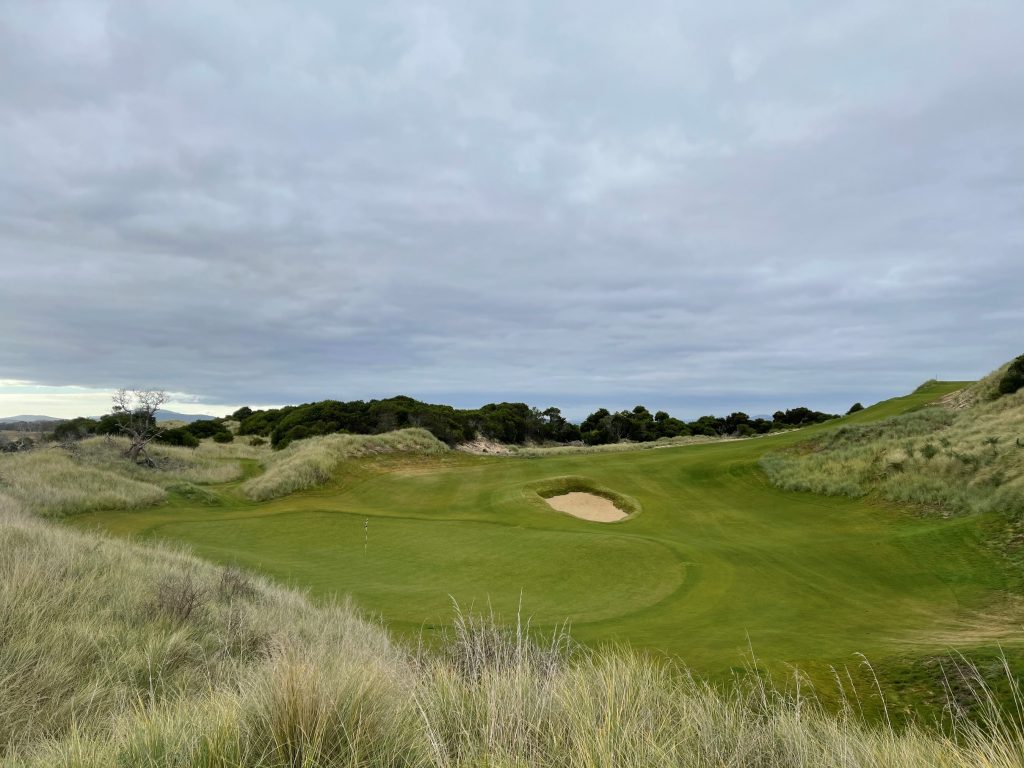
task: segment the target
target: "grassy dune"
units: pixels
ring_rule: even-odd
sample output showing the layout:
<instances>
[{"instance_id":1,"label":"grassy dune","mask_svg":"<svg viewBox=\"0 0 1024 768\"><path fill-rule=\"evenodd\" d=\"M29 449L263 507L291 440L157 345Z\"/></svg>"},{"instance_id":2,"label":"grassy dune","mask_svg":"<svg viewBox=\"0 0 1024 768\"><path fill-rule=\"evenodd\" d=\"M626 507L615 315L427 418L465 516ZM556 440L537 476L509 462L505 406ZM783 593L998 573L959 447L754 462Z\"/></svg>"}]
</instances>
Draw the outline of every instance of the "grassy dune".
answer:
<instances>
[{"instance_id":1,"label":"grassy dune","mask_svg":"<svg viewBox=\"0 0 1024 768\"><path fill-rule=\"evenodd\" d=\"M563 633L536 634L519 625L504 629L489 621L459 615L442 643L430 650L401 646L343 605L310 601L255 577L213 565L166 547L143 546L30 519L11 496L0 496L0 682L0 763L8 768L131 766L243 766L274 768L301 766L700 766L973 766L1014 767L1024 763L1024 740L1010 719L991 709L977 721L951 714L942 732L916 725L898 729L866 725L858 714L861 701L853 692L838 715L826 713L798 682L779 690L754 673L724 688L709 686L672 662L653 660L621 648L594 653L574 645Z\"/></svg>"},{"instance_id":2,"label":"grassy dune","mask_svg":"<svg viewBox=\"0 0 1024 768\"><path fill-rule=\"evenodd\" d=\"M244 473L239 459L254 460L260 453L250 447L205 443L196 449L156 445L148 450L156 465L156 469L134 465L123 458L127 440L119 438L92 438L76 443L70 450L55 446L38 448L32 452L0 456L0 490L17 500L34 512L45 516L60 517L101 509L136 509L158 504L168 499L168 490L194 496L196 489L193 484L222 484L239 479Z\"/></svg>"},{"instance_id":3,"label":"grassy dune","mask_svg":"<svg viewBox=\"0 0 1024 768\"><path fill-rule=\"evenodd\" d=\"M28 453L6 456L0 465L0 489L26 504L39 514L50 516L59 516L99 509L131 509L153 505L165 499L166 494L163 489L151 483L137 481L118 473L80 465L66 454L56 451L41 450Z\"/></svg>"},{"instance_id":4,"label":"grassy dune","mask_svg":"<svg viewBox=\"0 0 1024 768\"><path fill-rule=\"evenodd\" d=\"M425 429L411 428L378 435L359 435L341 434L310 438L294 442L284 450L266 455L263 462L266 472L249 480L241 487L245 497L255 501L263 501L282 497L297 491L310 489L327 483L341 462L351 458L397 452L402 453L433 454L445 452L448 447Z\"/></svg>"},{"instance_id":5,"label":"grassy dune","mask_svg":"<svg viewBox=\"0 0 1024 768\"><path fill-rule=\"evenodd\" d=\"M842 427L788 451L767 456L761 462L772 482L785 489L837 495L862 496L872 493L891 501L914 504L923 511L947 515L994 513L1012 521L1024 518L1024 390L994 400L993 380L999 378L1000 370L954 398L964 407L956 409L934 408L916 411L866 425Z\"/></svg>"}]
</instances>

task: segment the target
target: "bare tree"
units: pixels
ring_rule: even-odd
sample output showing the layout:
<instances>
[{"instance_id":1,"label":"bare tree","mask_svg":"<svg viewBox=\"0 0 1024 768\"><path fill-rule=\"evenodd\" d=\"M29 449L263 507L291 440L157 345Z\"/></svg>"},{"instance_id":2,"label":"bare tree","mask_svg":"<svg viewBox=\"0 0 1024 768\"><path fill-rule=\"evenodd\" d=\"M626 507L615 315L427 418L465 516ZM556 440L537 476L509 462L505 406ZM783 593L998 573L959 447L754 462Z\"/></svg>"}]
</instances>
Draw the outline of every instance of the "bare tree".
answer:
<instances>
[{"instance_id":1,"label":"bare tree","mask_svg":"<svg viewBox=\"0 0 1024 768\"><path fill-rule=\"evenodd\" d=\"M164 391L156 390L134 390L119 389L113 396L113 414L117 419L119 431L130 439L130 444L124 455L135 463L155 467L155 463L146 452L146 446L153 440L161 435L164 430L157 426L156 411L169 399Z\"/></svg>"}]
</instances>

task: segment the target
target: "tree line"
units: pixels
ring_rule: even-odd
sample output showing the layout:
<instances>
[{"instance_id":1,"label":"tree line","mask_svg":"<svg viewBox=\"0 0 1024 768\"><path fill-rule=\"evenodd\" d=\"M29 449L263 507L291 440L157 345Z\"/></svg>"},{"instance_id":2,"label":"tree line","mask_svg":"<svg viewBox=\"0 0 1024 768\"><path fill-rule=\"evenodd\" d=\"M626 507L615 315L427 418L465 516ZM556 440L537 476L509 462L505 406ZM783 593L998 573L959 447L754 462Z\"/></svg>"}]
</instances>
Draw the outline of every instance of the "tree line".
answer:
<instances>
[{"instance_id":1,"label":"tree line","mask_svg":"<svg viewBox=\"0 0 1024 768\"><path fill-rule=\"evenodd\" d=\"M475 409L459 409L446 405L425 403L403 395L386 399L346 401L330 400L258 411L244 406L225 418L198 421L172 429L161 430L154 439L161 443L193 447L206 437L219 442L231 442L235 436L227 422L238 421L237 434L255 439L269 439L272 447L279 449L298 439L335 433L376 434L414 426L428 430L440 440L454 446L480 436L507 444L581 442L592 446L623 441L646 442L662 438L701 435L714 437L749 436L818 423L838 416L801 407L775 412L771 418L752 418L741 411L722 417L708 415L689 422L670 416L665 410L652 413L642 405L615 413L601 407L577 425L567 420L556 406L541 410L523 403L491 403ZM91 435L124 434L129 414L115 411L98 419L78 418L56 424L52 436L58 440L72 440Z\"/></svg>"},{"instance_id":2,"label":"tree line","mask_svg":"<svg viewBox=\"0 0 1024 768\"><path fill-rule=\"evenodd\" d=\"M132 429L152 432L154 441L165 444L192 447L198 446L201 439L211 438L218 442L233 442L234 434L226 424L227 418L196 421L179 427L168 429L157 429L156 419L152 413L135 413L115 412L96 419L81 417L61 422L54 427L52 433L53 439L62 442L97 435L124 435Z\"/></svg>"},{"instance_id":3,"label":"tree line","mask_svg":"<svg viewBox=\"0 0 1024 768\"><path fill-rule=\"evenodd\" d=\"M718 436L747 436L818 423L838 416L801 407L776 412L771 419L750 417L740 411L725 417L707 416L688 422L672 417L664 411L653 413L640 404L631 411L611 412L603 407L591 414L579 425L569 422L555 406L542 410L523 403L491 403L476 409L457 409L451 406L424 403L409 397L401 396L380 400L343 402L331 400L267 410L238 409L231 417L240 421L239 434L269 437L272 447L282 448L294 440L337 432L372 434L408 427L422 427L451 446L481 436L505 443L550 442L564 443L580 441L591 446L625 440L644 442L666 437L697 435Z\"/></svg>"}]
</instances>

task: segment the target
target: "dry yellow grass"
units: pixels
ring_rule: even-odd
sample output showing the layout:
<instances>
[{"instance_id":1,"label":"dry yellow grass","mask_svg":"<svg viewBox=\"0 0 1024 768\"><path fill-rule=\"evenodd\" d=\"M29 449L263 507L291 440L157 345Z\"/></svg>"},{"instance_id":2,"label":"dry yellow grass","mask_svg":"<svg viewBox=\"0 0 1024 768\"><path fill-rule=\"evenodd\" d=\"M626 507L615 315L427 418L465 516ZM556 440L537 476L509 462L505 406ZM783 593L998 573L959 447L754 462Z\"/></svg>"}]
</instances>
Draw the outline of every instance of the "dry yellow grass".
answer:
<instances>
[{"instance_id":1,"label":"dry yellow grass","mask_svg":"<svg viewBox=\"0 0 1024 768\"><path fill-rule=\"evenodd\" d=\"M58 516L99 509L128 509L148 506L162 501L167 494L163 489L149 483L140 482L114 472L83 466L62 452L54 450L38 450L27 453L3 456L0 462L0 488L39 514L50 516Z\"/></svg>"},{"instance_id":2,"label":"dry yellow grass","mask_svg":"<svg viewBox=\"0 0 1024 768\"><path fill-rule=\"evenodd\" d=\"M132 464L123 457L128 444L128 439L117 437L97 437L84 440L76 444L73 456L81 465L116 472L135 479L163 486L181 482L208 484L224 483L239 479L243 470L236 459L245 458L257 458L262 454L259 450L248 445L218 444L208 440L201 442L199 447L191 448L153 444L147 447L147 452L156 464L155 468Z\"/></svg>"},{"instance_id":3,"label":"dry yellow grass","mask_svg":"<svg viewBox=\"0 0 1024 768\"><path fill-rule=\"evenodd\" d=\"M184 483L206 484L230 482L241 477L243 471L238 459L255 459L267 452L251 446L205 442L195 449L156 445L149 450L157 468L138 466L126 460L123 454L127 444L126 439L97 437L76 443L69 449L45 445L30 452L0 455L0 490L15 498L36 513L48 516L61 516L101 509L136 509L159 503L165 499L167 488Z\"/></svg>"}]
</instances>

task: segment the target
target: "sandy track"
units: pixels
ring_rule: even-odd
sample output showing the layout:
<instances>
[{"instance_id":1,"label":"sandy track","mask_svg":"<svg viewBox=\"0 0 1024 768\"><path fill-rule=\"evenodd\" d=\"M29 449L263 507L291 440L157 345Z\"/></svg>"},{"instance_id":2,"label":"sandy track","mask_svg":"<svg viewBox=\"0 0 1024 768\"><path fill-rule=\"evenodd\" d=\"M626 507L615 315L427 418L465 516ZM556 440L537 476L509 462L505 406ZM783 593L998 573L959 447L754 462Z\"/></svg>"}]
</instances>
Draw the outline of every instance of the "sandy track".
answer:
<instances>
[{"instance_id":1,"label":"sandy track","mask_svg":"<svg viewBox=\"0 0 1024 768\"><path fill-rule=\"evenodd\" d=\"M627 517L626 513L616 507L610 500L597 495L583 492L571 492L544 499L550 506L558 511L563 512L588 521L608 523L620 520Z\"/></svg>"}]
</instances>

